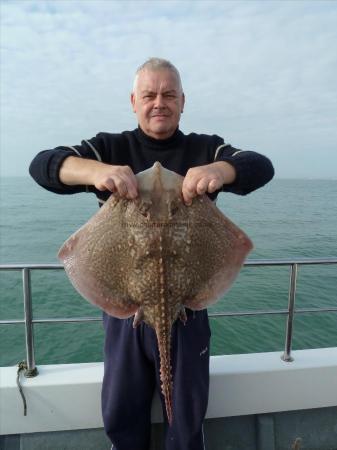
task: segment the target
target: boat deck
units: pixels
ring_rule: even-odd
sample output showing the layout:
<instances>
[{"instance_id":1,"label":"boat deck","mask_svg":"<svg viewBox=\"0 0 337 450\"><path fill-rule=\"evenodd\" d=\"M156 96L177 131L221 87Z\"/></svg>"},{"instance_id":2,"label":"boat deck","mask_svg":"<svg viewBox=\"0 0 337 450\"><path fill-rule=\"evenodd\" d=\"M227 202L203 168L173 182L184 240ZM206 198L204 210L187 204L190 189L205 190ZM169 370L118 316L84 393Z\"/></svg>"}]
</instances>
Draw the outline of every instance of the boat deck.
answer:
<instances>
[{"instance_id":1,"label":"boat deck","mask_svg":"<svg viewBox=\"0 0 337 450\"><path fill-rule=\"evenodd\" d=\"M282 360L279 352L219 356L211 357L211 374L210 397L205 426L205 436L206 448L212 450L289 450L298 438L298 448L317 450L337 450L337 348L294 350L294 361L290 363ZM22 385L27 401L27 416L23 416L23 405L16 383L16 367L0 368L1 386L0 433L1 450L38 450L109 449L109 444L103 432L100 409L100 393L103 370L102 363L39 366L39 376L34 378L22 378ZM163 430L159 398L155 397L152 411L153 433L152 450L160 450Z\"/></svg>"}]
</instances>

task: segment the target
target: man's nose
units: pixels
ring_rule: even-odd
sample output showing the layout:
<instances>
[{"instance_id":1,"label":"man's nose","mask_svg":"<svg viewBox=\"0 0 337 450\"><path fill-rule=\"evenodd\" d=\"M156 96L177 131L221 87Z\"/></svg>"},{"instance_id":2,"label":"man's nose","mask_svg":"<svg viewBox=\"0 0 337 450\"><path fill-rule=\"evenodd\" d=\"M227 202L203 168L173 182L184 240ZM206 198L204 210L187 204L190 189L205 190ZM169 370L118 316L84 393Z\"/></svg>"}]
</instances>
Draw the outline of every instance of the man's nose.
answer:
<instances>
[{"instance_id":1,"label":"man's nose","mask_svg":"<svg viewBox=\"0 0 337 450\"><path fill-rule=\"evenodd\" d=\"M165 103L164 98L161 94L158 94L155 99L154 107L157 108L161 108L165 107Z\"/></svg>"}]
</instances>

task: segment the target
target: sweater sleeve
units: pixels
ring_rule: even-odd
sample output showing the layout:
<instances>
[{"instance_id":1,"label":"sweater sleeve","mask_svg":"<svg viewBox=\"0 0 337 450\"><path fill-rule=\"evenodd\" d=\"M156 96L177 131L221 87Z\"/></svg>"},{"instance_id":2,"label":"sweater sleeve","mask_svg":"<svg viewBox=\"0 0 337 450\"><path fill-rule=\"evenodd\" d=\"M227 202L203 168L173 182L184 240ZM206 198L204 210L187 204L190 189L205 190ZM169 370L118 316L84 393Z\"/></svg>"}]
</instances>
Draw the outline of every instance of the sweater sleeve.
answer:
<instances>
[{"instance_id":1,"label":"sweater sleeve","mask_svg":"<svg viewBox=\"0 0 337 450\"><path fill-rule=\"evenodd\" d=\"M236 179L232 184L224 185L222 191L225 192L230 192L241 195L245 195L263 186L273 178L274 174L274 169L270 160L265 156L253 151L245 151L235 148L228 144L222 144L216 151L214 161L226 161L234 167L236 171Z\"/></svg>"},{"instance_id":2,"label":"sweater sleeve","mask_svg":"<svg viewBox=\"0 0 337 450\"><path fill-rule=\"evenodd\" d=\"M70 194L82 192L94 192L95 188L91 186L77 185L79 186L69 186L62 183L59 178L59 173L62 163L67 157L72 156L95 160L104 161L104 155L105 151L104 146L104 142L99 133L97 136L88 140L82 140L81 145L67 146L60 146L53 149L40 151L32 161L29 168L29 172L32 177L39 185L52 192L60 194Z\"/></svg>"}]
</instances>

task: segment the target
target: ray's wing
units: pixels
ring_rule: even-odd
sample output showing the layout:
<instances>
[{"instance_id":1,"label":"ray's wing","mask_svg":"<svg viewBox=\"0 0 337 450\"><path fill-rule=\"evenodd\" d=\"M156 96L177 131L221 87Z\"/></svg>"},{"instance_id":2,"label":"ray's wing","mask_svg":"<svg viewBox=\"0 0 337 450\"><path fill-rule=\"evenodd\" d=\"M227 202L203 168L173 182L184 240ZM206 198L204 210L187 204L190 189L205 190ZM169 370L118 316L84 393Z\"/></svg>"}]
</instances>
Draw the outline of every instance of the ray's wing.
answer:
<instances>
[{"instance_id":1,"label":"ray's wing","mask_svg":"<svg viewBox=\"0 0 337 450\"><path fill-rule=\"evenodd\" d=\"M61 248L58 255L64 266L67 275L78 292L89 301L102 309L109 314L119 318L126 318L132 316L139 307L128 294L127 283L128 262L126 256L128 252L128 240L126 236L127 231L123 225L123 220L125 208L125 201L111 196L99 211L83 226L66 241Z\"/></svg>"},{"instance_id":2,"label":"ray's wing","mask_svg":"<svg viewBox=\"0 0 337 450\"><path fill-rule=\"evenodd\" d=\"M190 287L187 298L184 305L194 310L203 309L217 301L231 286L238 274L246 257L253 247L252 242L244 232L227 218L220 211L207 197L203 196L195 199L189 211L189 235L190 247L188 260Z\"/></svg>"}]
</instances>

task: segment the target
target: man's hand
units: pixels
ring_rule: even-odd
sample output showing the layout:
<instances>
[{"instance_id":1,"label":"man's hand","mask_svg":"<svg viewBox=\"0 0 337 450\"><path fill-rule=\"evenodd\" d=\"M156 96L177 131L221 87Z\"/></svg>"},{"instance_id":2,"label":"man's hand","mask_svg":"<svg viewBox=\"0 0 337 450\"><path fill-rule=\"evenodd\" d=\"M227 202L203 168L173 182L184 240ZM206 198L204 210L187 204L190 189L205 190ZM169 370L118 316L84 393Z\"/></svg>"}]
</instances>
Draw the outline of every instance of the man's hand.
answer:
<instances>
[{"instance_id":1,"label":"man's hand","mask_svg":"<svg viewBox=\"0 0 337 450\"><path fill-rule=\"evenodd\" d=\"M93 174L92 183L99 191L109 190L113 193L118 193L120 197L123 197L128 199L132 199L136 198L138 194L137 185L137 180L133 172L129 166L121 166L104 164L97 167Z\"/></svg>"},{"instance_id":2,"label":"man's hand","mask_svg":"<svg viewBox=\"0 0 337 450\"><path fill-rule=\"evenodd\" d=\"M137 184L137 180L133 172L129 166L123 166L111 165L93 160L69 156L64 160L59 173L60 181L68 185L92 185L101 191L108 190L114 193L118 193L122 197L129 199L133 199L137 197L138 193Z\"/></svg>"},{"instance_id":3,"label":"man's hand","mask_svg":"<svg viewBox=\"0 0 337 450\"><path fill-rule=\"evenodd\" d=\"M236 175L235 168L230 164L224 161L218 161L204 166L200 166L189 169L184 179L182 187L182 194L186 205L191 205L194 197L205 194L207 192L212 193L221 188L225 184L231 184L235 179Z\"/></svg>"}]
</instances>

